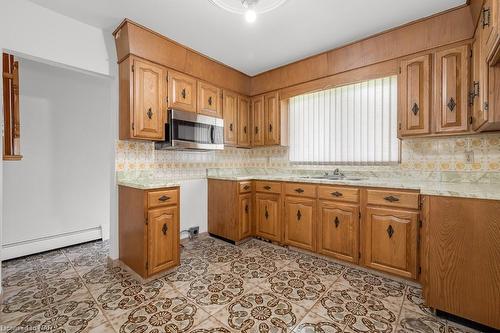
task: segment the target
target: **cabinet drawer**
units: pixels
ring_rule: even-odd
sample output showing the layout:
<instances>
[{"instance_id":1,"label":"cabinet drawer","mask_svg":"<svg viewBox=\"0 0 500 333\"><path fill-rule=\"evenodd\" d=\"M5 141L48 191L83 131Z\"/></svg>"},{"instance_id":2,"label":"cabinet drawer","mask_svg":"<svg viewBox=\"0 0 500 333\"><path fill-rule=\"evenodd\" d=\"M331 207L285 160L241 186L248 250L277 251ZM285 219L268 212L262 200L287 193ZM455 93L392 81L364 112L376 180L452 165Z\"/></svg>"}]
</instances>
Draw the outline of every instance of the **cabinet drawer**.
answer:
<instances>
[{"instance_id":1,"label":"cabinet drawer","mask_svg":"<svg viewBox=\"0 0 500 333\"><path fill-rule=\"evenodd\" d=\"M368 204L377 205L406 208L415 209L419 209L419 194L412 192L407 192L384 190L367 190L367 200Z\"/></svg>"},{"instance_id":2,"label":"cabinet drawer","mask_svg":"<svg viewBox=\"0 0 500 333\"><path fill-rule=\"evenodd\" d=\"M239 193L248 193L252 191L252 182L250 181L246 181L244 182L239 182Z\"/></svg>"},{"instance_id":3,"label":"cabinet drawer","mask_svg":"<svg viewBox=\"0 0 500 333\"><path fill-rule=\"evenodd\" d=\"M170 205L178 203L178 189L173 189L170 190L151 191L147 193L148 201L148 208L153 208L157 207Z\"/></svg>"},{"instance_id":4,"label":"cabinet drawer","mask_svg":"<svg viewBox=\"0 0 500 333\"><path fill-rule=\"evenodd\" d=\"M281 183L275 182L257 181L256 184L256 191L260 192L269 193L281 193Z\"/></svg>"},{"instance_id":5,"label":"cabinet drawer","mask_svg":"<svg viewBox=\"0 0 500 333\"><path fill-rule=\"evenodd\" d=\"M285 194L288 195L303 197L308 197L315 198L316 196L316 185L305 184L297 183L286 183L285 186Z\"/></svg>"},{"instance_id":6,"label":"cabinet drawer","mask_svg":"<svg viewBox=\"0 0 500 333\"><path fill-rule=\"evenodd\" d=\"M318 196L320 199L335 200L337 201L352 202L356 203L359 202L359 189L355 188L340 187L334 186L318 186Z\"/></svg>"}]
</instances>

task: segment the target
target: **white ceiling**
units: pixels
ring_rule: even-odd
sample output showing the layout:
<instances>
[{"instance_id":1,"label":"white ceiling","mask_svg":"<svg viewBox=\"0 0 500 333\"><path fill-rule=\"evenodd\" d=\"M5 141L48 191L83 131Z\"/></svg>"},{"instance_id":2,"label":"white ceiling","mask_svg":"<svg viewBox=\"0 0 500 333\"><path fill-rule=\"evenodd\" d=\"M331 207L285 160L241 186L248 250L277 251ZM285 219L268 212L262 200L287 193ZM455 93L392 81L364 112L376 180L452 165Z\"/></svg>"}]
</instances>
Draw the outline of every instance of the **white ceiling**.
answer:
<instances>
[{"instance_id":1,"label":"white ceiling","mask_svg":"<svg viewBox=\"0 0 500 333\"><path fill-rule=\"evenodd\" d=\"M247 23L242 16L224 11L205 0L29 0L35 3L88 24L108 30L115 28L123 18L128 18L152 29L172 39L249 75L255 75L262 72L348 43L429 15L464 4L467 0L289 0L281 7L273 11L260 15L253 24Z\"/></svg>"}]
</instances>

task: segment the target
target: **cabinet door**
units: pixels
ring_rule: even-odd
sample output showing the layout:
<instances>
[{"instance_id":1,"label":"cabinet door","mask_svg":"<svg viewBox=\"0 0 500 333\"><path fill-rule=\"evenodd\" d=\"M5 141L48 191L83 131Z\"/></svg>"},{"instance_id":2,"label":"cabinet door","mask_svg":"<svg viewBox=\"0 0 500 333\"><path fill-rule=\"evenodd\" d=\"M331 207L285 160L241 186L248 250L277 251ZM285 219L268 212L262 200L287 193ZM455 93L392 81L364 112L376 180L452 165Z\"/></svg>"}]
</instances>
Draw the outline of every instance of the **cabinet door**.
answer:
<instances>
[{"instance_id":1,"label":"cabinet door","mask_svg":"<svg viewBox=\"0 0 500 333\"><path fill-rule=\"evenodd\" d=\"M281 240L281 232L280 209L280 199L279 195L266 194L256 193L256 234L261 237L280 242Z\"/></svg>"},{"instance_id":2,"label":"cabinet door","mask_svg":"<svg viewBox=\"0 0 500 333\"><path fill-rule=\"evenodd\" d=\"M196 112L196 80L193 78L184 74L172 71L169 71L168 86L168 99L169 103L168 104L169 108L179 109L180 110L192 112Z\"/></svg>"},{"instance_id":3,"label":"cabinet door","mask_svg":"<svg viewBox=\"0 0 500 333\"><path fill-rule=\"evenodd\" d=\"M359 244L358 246L359 234L359 206L357 205L333 202L325 201L321 201L319 211L318 244L318 252L327 255L354 263L358 263Z\"/></svg>"},{"instance_id":4,"label":"cabinet door","mask_svg":"<svg viewBox=\"0 0 500 333\"><path fill-rule=\"evenodd\" d=\"M430 133L430 55L426 55L402 61L401 65L400 84L400 111L399 130L401 136L420 135Z\"/></svg>"},{"instance_id":5,"label":"cabinet door","mask_svg":"<svg viewBox=\"0 0 500 333\"><path fill-rule=\"evenodd\" d=\"M264 133L265 129L264 104L264 96L260 96L252 99L252 116L253 120L252 139L252 146L262 146L265 144Z\"/></svg>"},{"instance_id":6,"label":"cabinet door","mask_svg":"<svg viewBox=\"0 0 500 333\"><path fill-rule=\"evenodd\" d=\"M417 235L418 213L409 211L391 209L367 207L367 213L364 233L365 237L365 249L364 258L366 266L408 278L416 278L417 267Z\"/></svg>"},{"instance_id":7,"label":"cabinet door","mask_svg":"<svg viewBox=\"0 0 500 333\"><path fill-rule=\"evenodd\" d=\"M152 275L179 264L179 233L178 206L167 207L148 211L148 275Z\"/></svg>"},{"instance_id":8,"label":"cabinet door","mask_svg":"<svg viewBox=\"0 0 500 333\"><path fill-rule=\"evenodd\" d=\"M285 200L285 219L284 223L285 229L285 243L294 246L308 250L313 251L315 250L315 227L314 220L315 200L302 198L287 197Z\"/></svg>"},{"instance_id":9,"label":"cabinet door","mask_svg":"<svg viewBox=\"0 0 500 333\"><path fill-rule=\"evenodd\" d=\"M165 103L165 72L162 67L146 62L135 59L133 63L134 88L133 115L133 137L136 138L161 140L164 136L164 114L166 110Z\"/></svg>"},{"instance_id":10,"label":"cabinet door","mask_svg":"<svg viewBox=\"0 0 500 333\"><path fill-rule=\"evenodd\" d=\"M222 118L221 90L220 88L204 82L198 81L198 90L197 97L198 95L197 109L198 113L206 115L211 116Z\"/></svg>"},{"instance_id":11,"label":"cabinet door","mask_svg":"<svg viewBox=\"0 0 500 333\"><path fill-rule=\"evenodd\" d=\"M434 74L435 89L434 100L434 111L436 122L436 133L468 131L468 100L469 78L469 58L470 53L468 44L462 46L436 52L434 57L435 61Z\"/></svg>"},{"instance_id":12,"label":"cabinet door","mask_svg":"<svg viewBox=\"0 0 500 333\"><path fill-rule=\"evenodd\" d=\"M265 124L264 139L265 145L276 145L280 144L280 121L279 100L277 91L269 94L264 95L264 108Z\"/></svg>"},{"instance_id":13,"label":"cabinet door","mask_svg":"<svg viewBox=\"0 0 500 333\"><path fill-rule=\"evenodd\" d=\"M475 39L472 45L472 83L471 87L472 117L472 129L477 132L488 120L488 114L485 110L485 106L488 107L488 65L486 61L485 48L483 29L480 22L476 30Z\"/></svg>"},{"instance_id":14,"label":"cabinet door","mask_svg":"<svg viewBox=\"0 0 500 333\"><path fill-rule=\"evenodd\" d=\"M238 147L250 147L250 101L247 97L239 96L238 99L238 128L237 132L238 136Z\"/></svg>"},{"instance_id":15,"label":"cabinet door","mask_svg":"<svg viewBox=\"0 0 500 333\"><path fill-rule=\"evenodd\" d=\"M225 144L234 146L237 145L237 120L238 102L238 98L237 94L232 93L228 91L224 91L223 96L223 107L224 129L224 140Z\"/></svg>"},{"instance_id":16,"label":"cabinet door","mask_svg":"<svg viewBox=\"0 0 500 333\"><path fill-rule=\"evenodd\" d=\"M251 236L252 231L252 227L251 223L252 219L252 193L244 194L239 196L240 200L239 201L239 240L243 239L247 237Z\"/></svg>"}]
</instances>

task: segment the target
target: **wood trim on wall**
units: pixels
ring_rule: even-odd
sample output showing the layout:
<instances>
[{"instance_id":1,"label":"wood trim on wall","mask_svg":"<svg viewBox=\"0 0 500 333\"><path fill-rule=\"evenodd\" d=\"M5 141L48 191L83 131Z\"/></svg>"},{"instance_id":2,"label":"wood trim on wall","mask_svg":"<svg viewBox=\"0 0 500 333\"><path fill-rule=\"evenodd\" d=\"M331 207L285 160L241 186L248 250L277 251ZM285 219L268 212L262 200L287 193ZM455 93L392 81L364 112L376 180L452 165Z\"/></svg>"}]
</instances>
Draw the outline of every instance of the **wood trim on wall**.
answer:
<instances>
[{"instance_id":1,"label":"wood trim on wall","mask_svg":"<svg viewBox=\"0 0 500 333\"><path fill-rule=\"evenodd\" d=\"M472 38L474 33L474 27L469 6L460 6L460 7L392 29L356 42L274 69L255 76L251 78L251 87L250 92L252 96L275 90L281 89L356 69L403 57L415 53L458 42Z\"/></svg>"},{"instance_id":2,"label":"wood trim on wall","mask_svg":"<svg viewBox=\"0 0 500 333\"><path fill-rule=\"evenodd\" d=\"M234 90L245 95L249 95L250 81L250 77L243 73L176 42L126 18L113 33L116 45L118 62L120 63L131 54L148 60L154 63L179 71L197 78L211 83L223 88Z\"/></svg>"}]
</instances>

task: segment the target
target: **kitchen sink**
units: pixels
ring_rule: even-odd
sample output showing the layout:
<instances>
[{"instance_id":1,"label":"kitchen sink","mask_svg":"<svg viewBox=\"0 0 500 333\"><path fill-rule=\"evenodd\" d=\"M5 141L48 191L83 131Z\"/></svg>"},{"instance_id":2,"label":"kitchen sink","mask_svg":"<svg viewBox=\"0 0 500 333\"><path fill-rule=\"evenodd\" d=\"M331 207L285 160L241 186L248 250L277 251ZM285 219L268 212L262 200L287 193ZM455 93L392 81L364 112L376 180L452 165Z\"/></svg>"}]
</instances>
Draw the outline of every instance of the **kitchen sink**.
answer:
<instances>
[{"instance_id":1,"label":"kitchen sink","mask_svg":"<svg viewBox=\"0 0 500 333\"><path fill-rule=\"evenodd\" d=\"M360 181L363 179L361 178L351 177L341 176L329 175L326 175L322 176L306 176L300 177L304 179L319 180L332 180L351 181Z\"/></svg>"}]
</instances>

